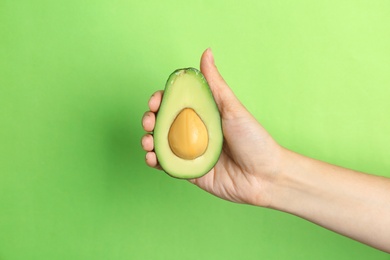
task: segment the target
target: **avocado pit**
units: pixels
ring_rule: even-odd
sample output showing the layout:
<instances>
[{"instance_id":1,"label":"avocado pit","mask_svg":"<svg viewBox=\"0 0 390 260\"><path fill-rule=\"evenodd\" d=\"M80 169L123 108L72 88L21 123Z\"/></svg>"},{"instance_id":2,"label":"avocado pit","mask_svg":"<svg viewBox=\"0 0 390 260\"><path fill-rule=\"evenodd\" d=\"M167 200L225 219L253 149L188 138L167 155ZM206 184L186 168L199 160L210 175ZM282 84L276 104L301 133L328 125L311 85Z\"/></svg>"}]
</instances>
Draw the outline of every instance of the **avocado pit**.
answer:
<instances>
[{"instance_id":1,"label":"avocado pit","mask_svg":"<svg viewBox=\"0 0 390 260\"><path fill-rule=\"evenodd\" d=\"M177 116L173 122L169 130L168 136L168 140L171 151L177 156L183 159L188 160L192 160L202 155L206 151L208 144L209 140L207 129L201 118L198 115L192 108L183 108Z\"/></svg>"}]
</instances>

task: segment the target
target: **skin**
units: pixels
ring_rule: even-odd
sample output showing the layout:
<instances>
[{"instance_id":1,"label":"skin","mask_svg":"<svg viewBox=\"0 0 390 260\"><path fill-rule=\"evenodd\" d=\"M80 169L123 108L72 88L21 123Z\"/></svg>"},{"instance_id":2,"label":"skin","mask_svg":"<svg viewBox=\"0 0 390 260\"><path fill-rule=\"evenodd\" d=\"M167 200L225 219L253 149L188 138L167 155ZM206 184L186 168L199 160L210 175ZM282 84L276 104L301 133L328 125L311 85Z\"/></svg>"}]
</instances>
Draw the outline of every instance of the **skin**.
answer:
<instances>
[{"instance_id":1,"label":"skin","mask_svg":"<svg viewBox=\"0 0 390 260\"><path fill-rule=\"evenodd\" d=\"M289 150L279 145L239 101L221 76L215 64L211 50L208 49L202 54L200 68L208 82L221 115L224 138L223 150L219 160L212 170L201 178L188 180L204 190L223 199L235 202L270 208L293 214L341 234L386 252L390 253L390 179L347 169L309 158ZM155 125L155 117L163 97L163 91L158 91L153 94L148 103L150 111L145 112L142 121L143 128L146 132L152 132ZM147 133L142 137L141 144L146 153L146 165L161 170L154 151L153 137L152 133Z\"/></svg>"}]
</instances>

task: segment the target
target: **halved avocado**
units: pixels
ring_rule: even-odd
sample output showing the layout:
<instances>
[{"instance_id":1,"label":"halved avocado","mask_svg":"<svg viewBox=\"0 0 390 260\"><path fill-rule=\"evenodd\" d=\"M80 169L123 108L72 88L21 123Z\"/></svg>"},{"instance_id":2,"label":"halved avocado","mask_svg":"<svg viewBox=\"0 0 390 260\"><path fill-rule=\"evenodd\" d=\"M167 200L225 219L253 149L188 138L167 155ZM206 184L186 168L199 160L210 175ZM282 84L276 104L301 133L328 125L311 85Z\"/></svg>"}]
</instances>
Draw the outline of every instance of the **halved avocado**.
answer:
<instances>
[{"instance_id":1,"label":"halved avocado","mask_svg":"<svg viewBox=\"0 0 390 260\"><path fill-rule=\"evenodd\" d=\"M211 170L218 160L222 149L223 137L220 114L207 81L199 70L192 68L187 68L174 71L169 77L166 84L161 105L157 115L154 133L154 141L155 151L159 163L165 172L174 177L179 178L197 178L202 176Z\"/></svg>"}]
</instances>

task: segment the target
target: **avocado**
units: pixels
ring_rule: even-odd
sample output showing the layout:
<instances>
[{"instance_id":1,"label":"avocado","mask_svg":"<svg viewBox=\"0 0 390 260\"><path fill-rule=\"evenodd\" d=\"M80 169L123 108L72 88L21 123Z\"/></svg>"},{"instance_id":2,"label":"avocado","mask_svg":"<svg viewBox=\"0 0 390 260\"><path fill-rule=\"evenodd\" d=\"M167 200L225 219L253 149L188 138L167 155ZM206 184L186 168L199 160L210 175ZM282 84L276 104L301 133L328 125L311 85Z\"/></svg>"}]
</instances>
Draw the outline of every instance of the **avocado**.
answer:
<instances>
[{"instance_id":1,"label":"avocado","mask_svg":"<svg viewBox=\"0 0 390 260\"><path fill-rule=\"evenodd\" d=\"M220 113L216 104L209 86L206 80L201 72L194 68L185 68L174 71L169 77L166 83L162 101L156 118L156 122L154 132L154 142L155 152L160 165L165 172L173 177L185 179L201 177L212 169L218 160L222 149L223 137Z\"/></svg>"}]
</instances>

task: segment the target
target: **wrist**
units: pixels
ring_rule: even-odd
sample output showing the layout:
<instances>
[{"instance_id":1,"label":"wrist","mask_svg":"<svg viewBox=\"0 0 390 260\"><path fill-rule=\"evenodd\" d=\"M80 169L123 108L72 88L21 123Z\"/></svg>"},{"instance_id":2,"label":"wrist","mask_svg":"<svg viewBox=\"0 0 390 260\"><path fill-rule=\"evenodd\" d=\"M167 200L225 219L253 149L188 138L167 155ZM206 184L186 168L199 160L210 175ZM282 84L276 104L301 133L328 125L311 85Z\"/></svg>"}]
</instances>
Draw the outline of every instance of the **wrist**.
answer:
<instances>
[{"instance_id":1,"label":"wrist","mask_svg":"<svg viewBox=\"0 0 390 260\"><path fill-rule=\"evenodd\" d=\"M271 149L268 150L268 155L270 155L268 162L269 162L268 167L264 167L264 165L260 166L261 171L256 174L255 173L257 186L254 187L256 192L252 194L255 200L249 203L255 206L265 207L267 208L278 209L282 206L285 201L284 197L286 192L286 187L288 187L288 176L291 169L290 162L292 160L291 156L290 151L282 147L275 143L275 146Z\"/></svg>"},{"instance_id":2,"label":"wrist","mask_svg":"<svg viewBox=\"0 0 390 260\"><path fill-rule=\"evenodd\" d=\"M310 194L320 192L315 182L316 180L310 177L310 166L314 161L314 160L286 149L282 147L281 149L278 166L278 170L275 174L270 190L270 199L268 207L274 209L290 213L296 214L299 209Z\"/></svg>"}]
</instances>

